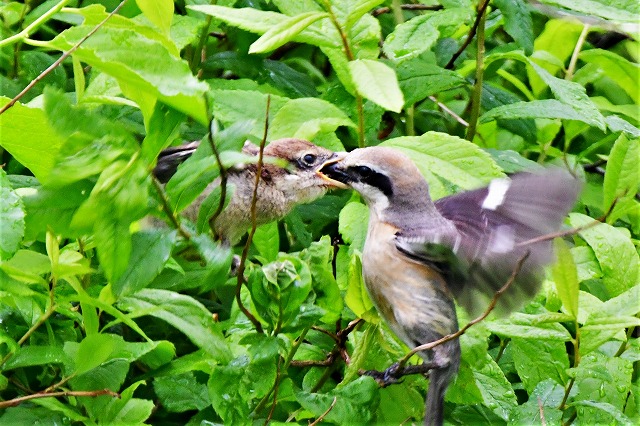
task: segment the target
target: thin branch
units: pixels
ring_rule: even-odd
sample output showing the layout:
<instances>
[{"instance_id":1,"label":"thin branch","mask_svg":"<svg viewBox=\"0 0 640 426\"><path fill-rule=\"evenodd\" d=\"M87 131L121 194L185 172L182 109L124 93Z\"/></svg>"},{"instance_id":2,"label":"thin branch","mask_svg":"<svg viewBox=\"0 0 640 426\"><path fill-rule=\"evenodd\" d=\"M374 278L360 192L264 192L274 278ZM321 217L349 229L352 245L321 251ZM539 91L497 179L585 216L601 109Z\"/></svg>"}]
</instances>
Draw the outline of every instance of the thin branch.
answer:
<instances>
[{"instance_id":1,"label":"thin branch","mask_svg":"<svg viewBox=\"0 0 640 426\"><path fill-rule=\"evenodd\" d=\"M20 32L0 41L0 48L13 43L21 41L27 38L36 30L47 21L54 15L60 11L71 0L61 0L60 2L43 14ZM23 12L27 7L26 3Z\"/></svg>"},{"instance_id":2,"label":"thin branch","mask_svg":"<svg viewBox=\"0 0 640 426\"><path fill-rule=\"evenodd\" d=\"M116 14L127 1L128 0L124 0L110 13L86 35L81 39L67 51L62 54L59 59L41 73L33 80L17 95L10 101L0 109L0 115L10 108L38 83L56 68L67 58L80 47L81 44L85 42L88 38L92 36L115 14Z\"/></svg>"},{"instance_id":3,"label":"thin branch","mask_svg":"<svg viewBox=\"0 0 640 426\"><path fill-rule=\"evenodd\" d=\"M337 397L334 397L334 398L331 404L327 410L313 422L308 425L310 426L315 426L319 424L334 407L335 406L337 401Z\"/></svg>"},{"instance_id":4,"label":"thin branch","mask_svg":"<svg viewBox=\"0 0 640 426\"><path fill-rule=\"evenodd\" d=\"M274 383L273 390L273 401L269 412L265 421L264 425L267 426L273 416L277 402L278 389L280 381L281 375L280 356L276 363L276 379Z\"/></svg>"},{"instance_id":5,"label":"thin branch","mask_svg":"<svg viewBox=\"0 0 640 426\"><path fill-rule=\"evenodd\" d=\"M413 11L435 11L442 10L444 7L441 5L434 5L412 4L403 4L400 6L402 10ZM372 16L376 17L383 14L390 13L393 9L390 7L382 7L372 11Z\"/></svg>"},{"instance_id":6,"label":"thin branch","mask_svg":"<svg viewBox=\"0 0 640 426\"><path fill-rule=\"evenodd\" d=\"M95 397L105 395L110 395L114 397L120 398L120 394L108 389L102 389L104 390L90 391L67 391L47 393L43 392L25 396L5 401L0 401L0 409L16 406L23 402L33 399L55 397L67 397L71 396L76 397Z\"/></svg>"},{"instance_id":7,"label":"thin branch","mask_svg":"<svg viewBox=\"0 0 640 426\"><path fill-rule=\"evenodd\" d=\"M447 69L453 69L455 62L464 51L468 47L472 40L475 36L479 25L489 4L490 0L485 0L483 4L479 6L477 15L474 23L470 30L466 40L465 41L452 57L445 67Z\"/></svg>"},{"instance_id":8,"label":"thin branch","mask_svg":"<svg viewBox=\"0 0 640 426\"><path fill-rule=\"evenodd\" d=\"M174 213L171 208L170 204L162 185L155 176L151 176L152 183L160 199L162 208L165 213L168 217L173 226L184 239L188 241L192 238L188 231L185 230L180 223L178 217Z\"/></svg>"},{"instance_id":9,"label":"thin branch","mask_svg":"<svg viewBox=\"0 0 640 426\"><path fill-rule=\"evenodd\" d=\"M51 304L49 308L45 312L37 321L36 323L32 325L17 343L17 346L21 346L40 326L46 322L49 317L56 311L57 305ZM13 356L15 352L11 349L0 362L0 368Z\"/></svg>"},{"instance_id":10,"label":"thin branch","mask_svg":"<svg viewBox=\"0 0 640 426\"><path fill-rule=\"evenodd\" d=\"M251 216L251 228L241 256L237 274L236 297L237 304L241 310L253 324L257 332L263 333L262 325L243 304L241 298L241 289L243 284L247 284L244 278L245 265L249 250L257 227L257 207L258 189L261 177L263 166L263 156L268 132L269 122L269 114L271 99L268 95L266 104L265 121L263 137L260 143L257 166L250 210Z\"/></svg>"},{"instance_id":11,"label":"thin branch","mask_svg":"<svg viewBox=\"0 0 640 426\"><path fill-rule=\"evenodd\" d=\"M590 29L591 28L589 24L584 24L583 28L577 42L571 57L569 65L565 74L565 80L572 80L574 72L575 71L579 54L585 42Z\"/></svg>"},{"instance_id":12,"label":"thin branch","mask_svg":"<svg viewBox=\"0 0 640 426\"><path fill-rule=\"evenodd\" d=\"M480 112L483 78L484 71L485 37L486 7L478 12L479 19L477 29L477 46L476 65L475 82L471 100L471 108L469 124L466 135L466 140L473 141L475 135ZM485 2L488 4L489 0Z\"/></svg>"},{"instance_id":13,"label":"thin branch","mask_svg":"<svg viewBox=\"0 0 640 426\"><path fill-rule=\"evenodd\" d=\"M208 136L208 140L212 151L216 159L220 173L220 199L216 210L210 218L208 223L211 230L217 240L219 237L215 229L215 223L224 208L225 200L227 195L228 173L222 162L218 148L215 143L215 137L217 133L217 126L215 126L215 122L213 118L210 122L210 130Z\"/></svg>"},{"instance_id":14,"label":"thin branch","mask_svg":"<svg viewBox=\"0 0 640 426\"><path fill-rule=\"evenodd\" d=\"M439 101L434 97L436 96L429 96L430 100L437 104L437 106L445 112L452 116L456 121L465 127L469 127L469 123L453 111L450 109L444 104Z\"/></svg>"}]
</instances>

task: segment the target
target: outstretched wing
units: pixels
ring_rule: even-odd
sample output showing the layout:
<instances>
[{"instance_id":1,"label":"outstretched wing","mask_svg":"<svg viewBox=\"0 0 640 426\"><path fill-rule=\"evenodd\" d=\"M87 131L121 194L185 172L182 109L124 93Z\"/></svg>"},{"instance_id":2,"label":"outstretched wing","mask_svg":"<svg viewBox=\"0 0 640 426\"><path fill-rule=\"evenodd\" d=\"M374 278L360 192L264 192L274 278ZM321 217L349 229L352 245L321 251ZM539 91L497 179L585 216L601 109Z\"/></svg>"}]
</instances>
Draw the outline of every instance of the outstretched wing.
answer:
<instances>
[{"instance_id":1,"label":"outstretched wing","mask_svg":"<svg viewBox=\"0 0 640 426\"><path fill-rule=\"evenodd\" d=\"M505 284L521 260L525 259L512 286L499 300L499 311L513 310L538 291L543 275L543 267L553 259L551 239L542 238L559 230L563 220L574 204L581 187L580 182L561 170L550 170L545 174L520 173L509 179L494 180L489 187L462 193L435 201L436 207L440 214L452 224L457 232L412 231L412 235L398 235L397 248L406 254L441 270L459 303L474 315L486 309L486 300Z\"/></svg>"}]
</instances>

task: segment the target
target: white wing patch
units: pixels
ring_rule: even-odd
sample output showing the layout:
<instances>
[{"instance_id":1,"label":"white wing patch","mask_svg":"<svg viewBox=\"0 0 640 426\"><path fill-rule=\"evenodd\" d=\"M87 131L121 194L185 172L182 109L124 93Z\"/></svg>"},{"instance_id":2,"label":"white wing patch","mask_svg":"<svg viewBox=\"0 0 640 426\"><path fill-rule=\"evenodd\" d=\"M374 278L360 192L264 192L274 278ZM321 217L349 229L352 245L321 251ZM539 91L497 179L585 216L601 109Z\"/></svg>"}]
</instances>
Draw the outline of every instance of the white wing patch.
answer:
<instances>
[{"instance_id":1,"label":"white wing patch","mask_svg":"<svg viewBox=\"0 0 640 426\"><path fill-rule=\"evenodd\" d=\"M482 208L492 210L496 210L503 202L505 198L507 192L511 184L511 181L504 179L498 179L491 182L488 188L488 193L484 201L483 200Z\"/></svg>"},{"instance_id":2,"label":"white wing patch","mask_svg":"<svg viewBox=\"0 0 640 426\"><path fill-rule=\"evenodd\" d=\"M491 234L490 241L488 245L488 249L496 253L508 253L512 251L515 245L515 231L513 227L509 225L504 225L496 227L498 229L493 230Z\"/></svg>"}]
</instances>

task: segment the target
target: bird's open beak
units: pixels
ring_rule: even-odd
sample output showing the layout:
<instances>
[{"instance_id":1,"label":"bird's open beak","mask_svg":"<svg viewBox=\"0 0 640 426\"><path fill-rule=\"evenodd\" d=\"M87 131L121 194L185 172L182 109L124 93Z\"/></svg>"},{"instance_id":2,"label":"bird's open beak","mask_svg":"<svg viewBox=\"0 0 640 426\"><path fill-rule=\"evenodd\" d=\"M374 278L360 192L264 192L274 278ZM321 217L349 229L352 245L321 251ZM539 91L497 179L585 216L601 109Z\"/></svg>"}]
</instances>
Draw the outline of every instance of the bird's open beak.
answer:
<instances>
[{"instance_id":1,"label":"bird's open beak","mask_svg":"<svg viewBox=\"0 0 640 426\"><path fill-rule=\"evenodd\" d=\"M322 165L316 173L320 177L334 187L345 189L350 187L346 184L348 176L341 168L341 161L346 157L347 153L345 152L338 152Z\"/></svg>"}]
</instances>

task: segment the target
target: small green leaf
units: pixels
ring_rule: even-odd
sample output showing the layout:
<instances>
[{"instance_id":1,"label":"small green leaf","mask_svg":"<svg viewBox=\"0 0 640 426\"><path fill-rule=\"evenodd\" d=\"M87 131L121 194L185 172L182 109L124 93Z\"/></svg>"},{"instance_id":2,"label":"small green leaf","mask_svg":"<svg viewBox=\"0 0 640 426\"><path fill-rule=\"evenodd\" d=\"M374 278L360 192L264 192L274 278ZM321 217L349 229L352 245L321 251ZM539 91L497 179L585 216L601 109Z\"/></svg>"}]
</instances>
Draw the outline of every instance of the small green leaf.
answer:
<instances>
[{"instance_id":1,"label":"small green leaf","mask_svg":"<svg viewBox=\"0 0 640 426\"><path fill-rule=\"evenodd\" d=\"M522 0L497 0L495 3L502 13L505 21L504 27L505 31L509 34L524 51L527 56L532 55L534 44L533 24L530 11L527 4Z\"/></svg>"},{"instance_id":2,"label":"small green leaf","mask_svg":"<svg viewBox=\"0 0 640 426\"><path fill-rule=\"evenodd\" d=\"M275 139L290 137L312 140L320 133L334 132L339 126L357 127L343 111L331 103L321 99L315 98L301 98L289 101L276 112L271 123L269 128L270 138Z\"/></svg>"},{"instance_id":3,"label":"small green leaf","mask_svg":"<svg viewBox=\"0 0 640 426\"><path fill-rule=\"evenodd\" d=\"M349 62L349 69L356 88L359 94L386 109L395 112L400 112L404 104L404 99L398 83L396 74L390 67L379 61L363 59L358 59L353 61Z\"/></svg>"},{"instance_id":4,"label":"small green leaf","mask_svg":"<svg viewBox=\"0 0 640 426\"><path fill-rule=\"evenodd\" d=\"M168 35L171 25L174 9L174 4L173 0L136 0L136 3L140 9L148 19L160 29L164 34Z\"/></svg>"},{"instance_id":5,"label":"small green leaf","mask_svg":"<svg viewBox=\"0 0 640 426\"><path fill-rule=\"evenodd\" d=\"M309 12L303 14L297 15L284 20L277 25L271 28L265 33L249 47L249 53L264 53L274 50L291 41L300 33L310 25L319 20L330 17L328 13L314 12Z\"/></svg>"},{"instance_id":6,"label":"small green leaf","mask_svg":"<svg viewBox=\"0 0 640 426\"><path fill-rule=\"evenodd\" d=\"M483 398L483 404L489 408L497 415L503 419L507 419L511 410L517 406L517 402L515 393L510 383L503 372L495 361L487 354L486 357L486 362L481 369L473 371L473 376Z\"/></svg>"},{"instance_id":7,"label":"small green leaf","mask_svg":"<svg viewBox=\"0 0 640 426\"><path fill-rule=\"evenodd\" d=\"M25 212L22 200L12 188L5 171L0 168L0 260L5 260L11 258L18 249L24 237L25 231Z\"/></svg>"},{"instance_id":8,"label":"small green leaf","mask_svg":"<svg viewBox=\"0 0 640 426\"><path fill-rule=\"evenodd\" d=\"M206 384L200 383L192 372L166 376L156 378L153 382L154 389L162 405L170 412L182 412L192 410L203 410L211 404Z\"/></svg>"},{"instance_id":9,"label":"small green leaf","mask_svg":"<svg viewBox=\"0 0 640 426\"><path fill-rule=\"evenodd\" d=\"M28 107L17 102L15 105L0 116L0 145L6 150L19 162L26 167L41 181L47 178L53 168L58 151L64 140L52 127L42 109ZM0 105L4 106L9 102L9 98L0 97Z\"/></svg>"},{"instance_id":10,"label":"small green leaf","mask_svg":"<svg viewBox=\"0 0 640 426\"><path fill-rule=\"evenodd\" d=\"M515 367L519 375L526 390L531 393L543 380L552 379L556 384L564 385L569 380L566 371L570 365L564 342L534 339L512 338L510 345L511 352Z\"/></svg>"},{"instance_id":11,"label":"small green leaf","mask_svg":"<svg viewBox=\"0 0 640 426\"><path fill-rule=\"evenodd\" d=\"M369 210L367 206L359 202L350 202L340 211L339 218L339 231L344 241L350 244L350 251L355 250L362 252L367 232L369 214Z\"/></svg>"},{"instance_id":12,"label":"small green leaf","mask_svg":"<svg viewBox=\"0 0 640 426\"><path fill-rule=\"evenodd\" d=\"M161 271L168 260L170 256L172 248L176 238L176 230L168 233L164 232L140 232L132 235L132 250L126 271L122 274L118 280L113 283L112 288L113 294L117 297L126 296L146 287Z\"/></svg>"},{"instance_id":13,"label":"small green leaf","mask_svg":"<svg viewBox=\"0 0 640 426\"><path fill-rule=\"evenodd\" d=\"M640 271L640 262L637 251L629 237L622 231L607 224L600 224L583 230L579 234L591 247L600 265L603 276L605 294L610 298L618 295L638 284ZM571 226L578 227L593 223L594 219L578 213L570 213Z\"/></svg>"},{"instance_id":14,"label":"small green leaf","mask_svg":"<svg viewBox=\"0 0 640 426\"><path fill-rule=\"evenodd\" d=\"M578 315L578 299L579 285L576 266L573 259L571 252L566 244L563 240L558 238L554 242L554 249L557 259L552 269L558 295L568 313L577 319Z\"/></svg>"},{"instance_id":15,"label":"small green leaf","mask_svg":"<svg viewBox=\"0 0 640 426\"><path fill-rule=\"evenodd\" d=\"M110 359L112 353L116 348L116 342L114 335L96 334L85 337L80 343L77 349L76 355L74 360L76 368L75 373L79 375L97 367L104 362Z\"/></svg>"},{"instance_id":16,"label":"small green leaf","mask_svg":"<svg viewBox=\"0 0 640 426\"><path fill-rule=\"evenodd\" d=\"M622 133L612 147L607 164L603 187L604 198L603 203L603 210L608 211L615 200L621 198L633 198L637 192L640 185L640 169L638 166L640 159L640 139L629 139Z\"/></svg>"},{"instance_id":17,"label":"small green leaf","mask_svg":"<svg viewBox=\"0 0 640 426\"><path fill-rule=\"evenodd\" d=\"M383 45L383 49L388 58L397 61L402 61L416 56L425 51L430 50L433 44L437 41L440 34L437 28L430 19L433 16L425 14L412 19L395 27L394 31L389 34L385 40Z\"/></svg>"},{"instance_id":18,"label":"small green leaf","mask_svg":"<svg viewBox=\"0 0 640 426\"><path fill-rule=\"evenodd\" d=\"M369 322L378 323L381 321L374 312L375 308L367 292L362 274L362 262L359 254L352 254L348 269L348 285L345 297L345 304L353 311L356 316L364 319Z\"/></svg>"},{"instance_id":19,"label":"small green leaf","mask_svg":"<svg viewBox=\"0 0 640 426\"><path fill-rule=\"evenodd\" d=\"M60 346L25 346L18 349L15 353L6 363L3 367L3 371L26 367L50 364L58 364L67 363L70 361L67 355Z\"/></svg>"},{"instance_id":20,"label":"small green leaf","mask_svg":"<svg viewBox=\"0 0 640 426\"><path fill-rule=\"evenodd\" d=\"M252 241L260 254L262 256L269 261L273 261L277 257L279 250L279 231L277 222L271 222L257 228Z\"/></svg>"}]
</instances>

